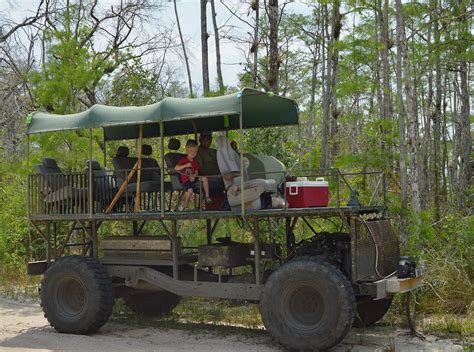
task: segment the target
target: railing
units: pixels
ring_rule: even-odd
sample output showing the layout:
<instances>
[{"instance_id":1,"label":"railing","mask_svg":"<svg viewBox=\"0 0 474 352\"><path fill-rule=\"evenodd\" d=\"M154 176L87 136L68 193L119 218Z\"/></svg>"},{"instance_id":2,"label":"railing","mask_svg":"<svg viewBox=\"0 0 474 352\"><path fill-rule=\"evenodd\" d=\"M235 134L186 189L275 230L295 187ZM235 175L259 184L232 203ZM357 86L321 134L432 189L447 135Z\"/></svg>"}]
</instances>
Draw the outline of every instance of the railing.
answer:
<instances>
[{"instance_id":1,"label":"railing","mask_svg":"<svg viewBox=\"0 0 474 352\"><path fill-rule=\"evenodd\" d=\"M83 173L71 173L66 175L62 174L41 174L29 175L29 213L34 215L43 214L83 214L89 212L89 199L87 190L88 188L88 175Z\"/></svg>"},{"instance_id":2,"label":"railing","mask_svg":"<svg viewBox=\"0 0 474 352\"><path fill-rule=\"evenodd\" d=\"M87 172L82 173L54 174L35 174L29 175L29 215L37 215L75 214L80 215L95 213L105 213L107 208L111 203L123 181L117 178L113 171L100 171L100 173L93 172L92 181L92 191L89 187L89 176ZM160 195L161 188L160 181L142 181L140 196L136 197L136 180L132 180L121 194L111 212L114 213L134 212L137 198L140 203L139 209L145 211L160 211ZM131 170L120 170L127 178ZM92 209L89 201L92 193ZM142 173L147 170L142 168Z\"/></svg>"},{"instance_id":3,"label":"railing","mask_svg":"<svg viewBox=\"0 0 474 352\"><path fill-rule=\"evenodd\" d=\"M92 214L104 214L114 198L123 182L123 178L127 178L131 170L126 170L93 172L92 183L92 190L89 189L89 173L47 174L39 174L29 175L29 215ZM319 170L300 170L294 173L294 177L306 177L310 180L314 180L319 177L324 177L329 185L329 206L334 207L348 206L358 200L362 206L386 205L386 187L384 173L380 171L370 172L341 173L338 169L321 169ZM109 213L129 213L137 211L150 212L172 211L177 209L183 190L179 188L178 174L165 172L164 191L163 198L161 194L161 181L155 177L160 174L160 169L154 168L141 168L140 197L136 197L136 176L132 177L128 184ZM278 192L286 201L287 195L285 182L288 172L265 172L267 178L282 179L282 183L278 185ZM196 212L204 208L198 194L194 199ZM254 173L249 173L249 179L262 176L262 171ZM151 173L155 173L154 180L148 177ZM90 206L90 194L92 194L92 206ZM203 193L202 188L196 193ZM137 201L141 203L136 207ZM215 178L211 175L209 179Z\"/></svg>"}]
</instances>

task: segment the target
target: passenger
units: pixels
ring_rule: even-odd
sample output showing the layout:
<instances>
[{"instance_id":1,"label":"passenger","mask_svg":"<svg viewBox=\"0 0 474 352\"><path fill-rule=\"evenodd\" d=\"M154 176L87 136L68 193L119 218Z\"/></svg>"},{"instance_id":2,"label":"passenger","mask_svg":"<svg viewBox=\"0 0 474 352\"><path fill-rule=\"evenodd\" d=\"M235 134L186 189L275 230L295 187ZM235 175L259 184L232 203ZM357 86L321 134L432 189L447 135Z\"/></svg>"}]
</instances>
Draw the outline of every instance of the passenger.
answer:
<instances>
[{"instance_id":1,"label":"passenger","mask_svg":"<svg viewBox=\"0 0 474 352\"><path fill-rule=\"evenodd\" d=\"M224 184L221 175L217 160L217 150L210 147L212 143L212 133L209 131L202 131L199 138L200 144L198 149L198 153L196 158L201 167L200 174L206 176L214 176L208 178L209 188L218 192L217 193L224 191Z\"/></svg>"},{"instance_id":2,"label":"passenger","mask_svg":"<svg viewBox=\"0 0 474 352\"><path fill-rule=\"evenodd\" d=\"M180 181L186 193L182 205L177 208L181 211L187 209L190 199L194 192L195 184L201 167L196 158L198 150L198 146L195 140L188 140L186 144L186 155L181 158L175 167L175 171L180 171ZM205 194L204 202L208 204L212 202L209 196L209 185L206 177L201 177L201 181Z\"/></svg>"}]
</instances>

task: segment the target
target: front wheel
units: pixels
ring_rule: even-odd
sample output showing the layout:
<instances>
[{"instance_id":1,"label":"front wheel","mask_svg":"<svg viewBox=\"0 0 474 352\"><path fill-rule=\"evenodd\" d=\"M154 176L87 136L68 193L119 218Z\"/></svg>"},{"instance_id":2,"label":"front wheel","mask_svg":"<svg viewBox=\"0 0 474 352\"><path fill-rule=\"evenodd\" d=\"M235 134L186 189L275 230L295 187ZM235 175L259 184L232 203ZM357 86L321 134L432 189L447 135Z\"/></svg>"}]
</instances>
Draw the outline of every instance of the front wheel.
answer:
<instances>
[{"instance_id":1,"label":"front wheel","mask_svg":"<svg viewBox=\"0 0 474 352\"><path fill-rule=\"evenodd\" d=\"M291 349L302 350L326 350L339 343L348 334L353 322L355 301L351 285L341 272L331 265L325 262L316 260L296 260L282 266L270 276L265 285L260 304L260 308L263 322L266 328L275 339L283 345Z\"/></svg>"},{"instance_id":2,"label":"front wheel","mask_svg":"<svg viewBox=\"0 0 474 352\"><path fill-rule=\"evenodd\" d=\"M41 303L45 316L49 322L58 332L76 334L88 334L96 331L105 324L112 312L114 298L111 279L106 269L100 262L93 258L84 256L67 256L59 259L47 270L41 283Z\"/></svg>"}]
</instances>

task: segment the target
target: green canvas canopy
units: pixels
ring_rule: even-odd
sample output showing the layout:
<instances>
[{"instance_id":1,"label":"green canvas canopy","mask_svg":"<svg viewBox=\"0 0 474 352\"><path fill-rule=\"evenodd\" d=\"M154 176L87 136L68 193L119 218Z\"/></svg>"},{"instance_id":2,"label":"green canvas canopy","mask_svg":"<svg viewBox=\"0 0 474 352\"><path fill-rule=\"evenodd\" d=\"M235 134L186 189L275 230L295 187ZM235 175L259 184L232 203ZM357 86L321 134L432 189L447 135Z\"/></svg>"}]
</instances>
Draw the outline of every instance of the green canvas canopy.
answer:
<instances>
[{"instance_id":1,"label":"green canvas canopy","mask_svg":"<svg viewBox=\"0 0 474 352\"><path fill-rule=\"evenodd\" d=\"M170 136L196 133L206 130L216 131L236 129L240 128L240 114L242 114L242 125L244 129L298 124L298 107L295 101L268 93L244 87L240 92L218 97L190 99L174 98L168 97L157 103L145 106L116 107L100 105L95 105L86 111L74 114L64 115L58 115L41 112L34 112L29 119L27 133L34 134L48 132L95 128L104 128L105 139L112 140L133 139L138 138L139 125L143 125L143 138L160 136L160 123L163 122L163 136Z\"/></svg>"}]
</instances>

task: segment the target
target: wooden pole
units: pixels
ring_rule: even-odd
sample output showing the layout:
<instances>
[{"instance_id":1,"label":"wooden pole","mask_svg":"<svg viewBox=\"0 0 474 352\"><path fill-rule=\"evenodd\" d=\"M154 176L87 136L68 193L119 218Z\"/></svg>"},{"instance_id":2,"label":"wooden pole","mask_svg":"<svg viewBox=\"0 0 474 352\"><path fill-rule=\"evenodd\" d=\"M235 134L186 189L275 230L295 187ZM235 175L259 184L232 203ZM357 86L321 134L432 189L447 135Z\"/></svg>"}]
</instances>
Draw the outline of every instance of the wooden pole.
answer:
<instances>
[{"instance_id":1,"label":"wooden pole","mask_svg":"<svg viewBox=\"0 0 474 352\"><path fill-rule=\"evenodd\" d=\"M110 213L113 208L117 202L123 192L124 192L139 166L139 162L138 159L131 171L128 175L127 179L124 181L117 193L106 210L106 213Z\"/></svg>"},{"instance_id":2,"label":"wooden pole","mask_svg":"<svg viewBox=\"0 0 474 352\"><path fill-rule=\"evenodd\" d=\"M135 202L135 212L139 212L140 210L140 189L141 169L142 148L143 130L143 125L140 125L139 128L138 152L138 159L137 164L138 162L137 179L136 193Z\"/></svg>"}]
</instances>

